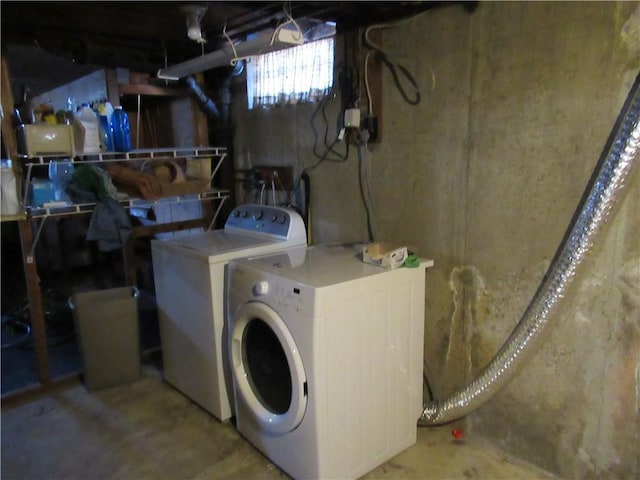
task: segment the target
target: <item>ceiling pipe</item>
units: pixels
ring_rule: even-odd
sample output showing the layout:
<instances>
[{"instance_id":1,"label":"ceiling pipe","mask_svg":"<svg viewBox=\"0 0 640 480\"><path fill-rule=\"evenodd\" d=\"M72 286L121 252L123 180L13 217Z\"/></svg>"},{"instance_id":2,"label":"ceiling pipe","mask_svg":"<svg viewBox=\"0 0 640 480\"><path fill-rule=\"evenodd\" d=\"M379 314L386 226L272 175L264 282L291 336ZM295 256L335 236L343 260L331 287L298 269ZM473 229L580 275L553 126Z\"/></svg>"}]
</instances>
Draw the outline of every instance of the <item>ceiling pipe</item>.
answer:
<instances>
[{"instance_id":1,"label":"ceiling pipe","mask_svg":"<svg viewBox=\"0 0 640 480\"><path fill-rule=\"evenodd\" d=\"M220 113L214 101L207 96L201 89L194 78L192 76L188 76L185 81L190 89L198 98L201 102L205 110L211 117L216 118L220 118Z\"/></svg>"},{"instance_id":2,"label":"ceiling pipe","mask_svg":"<svg viewBox=\"0 0 640 480\"><path fill-rule=\"evenodd\" d=\"M231 91L231 87L232 79L242 74L244 70L244 62L237 62L235 66L224 78L221 85L220 90L221 117L223 124L230 125L231 121L230 107L232 98Z\"/></svg>"}]
</instances>

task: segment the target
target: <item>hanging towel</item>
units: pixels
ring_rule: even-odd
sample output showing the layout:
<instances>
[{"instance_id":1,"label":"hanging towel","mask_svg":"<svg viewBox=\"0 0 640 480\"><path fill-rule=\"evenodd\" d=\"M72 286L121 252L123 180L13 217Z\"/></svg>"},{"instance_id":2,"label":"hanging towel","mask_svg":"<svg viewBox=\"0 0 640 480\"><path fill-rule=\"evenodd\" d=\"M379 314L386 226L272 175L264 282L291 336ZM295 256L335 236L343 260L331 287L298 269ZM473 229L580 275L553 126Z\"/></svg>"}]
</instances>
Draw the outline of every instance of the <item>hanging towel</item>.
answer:
<instances>
[{"instance_id":1,"label":"hanging towel","mask_svg":"<svg viewBox=\"0 0 640 480\"><path fill-rule=\"evenodd\" d=\"M118 201L111 196L115 190L109 176L97 166L83 165L76 169L71 180L66 189L72 200L76 203L95 203L86 236L87 240L97 242L98 249L103 252L111 251L125 246L131 234L132 227L129 216L126 211Z\"/></svg>"}]
</instances>

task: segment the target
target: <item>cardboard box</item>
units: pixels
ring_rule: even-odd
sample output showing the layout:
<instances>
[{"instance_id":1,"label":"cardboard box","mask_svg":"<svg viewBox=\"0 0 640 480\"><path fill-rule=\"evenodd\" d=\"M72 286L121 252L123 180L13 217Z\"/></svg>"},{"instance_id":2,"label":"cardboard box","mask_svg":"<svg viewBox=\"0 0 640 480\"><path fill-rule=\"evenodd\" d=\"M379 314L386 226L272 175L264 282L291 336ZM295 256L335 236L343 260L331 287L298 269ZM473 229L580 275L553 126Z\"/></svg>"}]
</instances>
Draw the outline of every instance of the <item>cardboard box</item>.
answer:
<instances>
[{"instance_id":1,"label":"cardboard box","mask_svg":"<svg viewBox=\"0 0 640 480\"><path fill-rule=\"evenodd\" d=\"M384 243L373 243L365 246L363 250L363 261L381 267L394 269L398 267L402 266L408 255L406 247L393 245Z\"/></svg>"},{"instance_id":2,"label":"cardboard box","mask_svg":"<svg viewBox=\"0 0 640 480\"><path fill-rule=\"evenodd\" d=\"M181 196L182 195L204 193L209 186L210 182L209 180L195 179L187 179L186 181L177 183L161 183L161 197Z\"/></svg>"}]
</instances>

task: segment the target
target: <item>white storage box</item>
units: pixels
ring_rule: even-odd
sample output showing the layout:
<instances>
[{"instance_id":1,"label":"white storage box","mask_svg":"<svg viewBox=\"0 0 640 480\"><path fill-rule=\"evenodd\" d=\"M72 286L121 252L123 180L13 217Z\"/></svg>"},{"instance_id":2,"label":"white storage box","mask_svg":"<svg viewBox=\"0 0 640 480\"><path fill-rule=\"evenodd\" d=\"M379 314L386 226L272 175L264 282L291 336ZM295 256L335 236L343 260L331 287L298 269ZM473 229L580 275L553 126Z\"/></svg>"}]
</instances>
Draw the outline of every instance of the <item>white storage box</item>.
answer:
<instances>
[{"instance_id":1,"label":"white storage box","mask_svg":"<svg viewBox=\"0 0 640 480\"><path fill-rule=\"evenodd\" d=\"M55 125L43 123L41 124L21 125L18 130L18 148L20 153L29 157L50 156L59 156L70 157L74 156L74 139L72 127L68 125Z\"/></svg>"},{"instance_id":2,"label":"white storage box","mask_svg":"<svg viewBox=\"0 0 640 480\"><path fill-rule=\"evenodd\" d=\"M402 265L407 257L407 248L383 243L373 243L365 246L363 250L363 261L377 266L394 269Z\"/></svg>"}]
</instances>

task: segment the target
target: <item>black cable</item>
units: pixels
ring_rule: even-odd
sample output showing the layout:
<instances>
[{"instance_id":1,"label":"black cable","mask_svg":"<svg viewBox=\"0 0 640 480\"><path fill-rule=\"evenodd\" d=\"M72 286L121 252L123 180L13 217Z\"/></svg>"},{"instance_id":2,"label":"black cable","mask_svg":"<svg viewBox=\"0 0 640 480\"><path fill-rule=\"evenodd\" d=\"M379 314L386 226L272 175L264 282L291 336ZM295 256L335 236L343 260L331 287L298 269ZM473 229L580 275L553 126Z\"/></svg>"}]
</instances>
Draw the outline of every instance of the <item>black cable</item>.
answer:
<instances>
[{"instance_id":1,"label":"black cable","mask_svg":"<svg viewBox=\"0 0 640 480\"><path fill-rule=\"evenodd\" d=\"M331 92L321 100L311 116L311 126L314 138L313 145L313 153L315 157L322 160L327 159L330 161L339 161L337 162L345 161L348 156L348 144L346 151L343 153L338 152L333 147L340 141L337 139L331 144L328 143L328 139L329 121L326 115L326 106L331 93ZM318 132L315 123L315 119L320 111L322 112L325 123L324 134L324 142L325 152L321 154L318 151ZM329 153L337 157L336 159L328 158Z\"/></svg>"},{"instance_id":2,"label":"black cable","mask_svg":"<svg viewBox=\"0 0 640 480\"><path fill-rule=\"evenodd\" d=\"M325 125L324 138L324 143L325 149L330 150L332 150L333 143L330 147L328 141L329 124L329 120L326 113L327 102L323 102L322 109L321 107L322 116Z\"/></svg>"},{"instance_id":3,"label":"black cable","mask_svg":"<svg viewBox=\"0 0 640 480\"><path fill-rule=\"evenodd\" d=\"M358 157L359 167L358 172L359 188L361 197L366 214L367 224L368 238L369 242L374 241L374 236L372 227L371 222L371 215L365 193L364 191L362 165L363 167L363 161L362 148L366 148L366 143L361 143L358 148Z\"/></svg>"},{"instance_id":4,"label":"black cable","mask_svg":"<svg viewBox=\"0 0 640 480\"><path fill-rule=\"evenodd\" d=\"M419 88L416 81L407 68L400 64L397 64L392 61L384 51L369 42L365 33L363 37L365 45L379 55L383 63L389 70L393 78L394 83L404 100L411 105L417 105L420 103L421 99ZM415 88L415 99L410 98L405 90L402 86L398 72L399 71L409 82Z\"/></svg>"},{"instance_id":5,"label":"black cable","mask_svg":"<svg viewBox=\"0 0 640 480\"><path fill-rule=\"evenodd\" d=\"M387 66L392 75L394 83L404 100L411 105L418 105L421 100L420 92L416 81L409 71L401 64L394 64L388 57L388 56L375 47L374 49L381 58L382 62ZM415 89L415 99L410 99L402 86L397 71L398 69Z\"/></svg>"},{"instance_id":6,"label":"black cable","mask_svg":"<svg viewBox=\"0 0 640 480\"><path fill-rule=\"evenodd\" d=\"M427 371L426 362L422 362L424 363L423 368L423 384L426 388L429 396L429 401L434 401L435 397L428 376L426 372Z\"/></svg>"},{"instance_id":7,"label":"black cable","mask_svg":"<svg viewBox=\"0 0 640 480\"><path fill-rule=\"evenodd\" d=\"M325 153L321 156L318 162L312 166L304 169L303 172L310 172L320 165L323 161L328 161L336 163L341 163L345 162L348 158L349 150L349 142L345 142L346 147L344 156L339 159L328 158L329 153L333 152L333 146L340 142L340 139L336 138Z\"/></svg>"},{"instance_id":8,"label":"black cable","mask_svg":"<svg viewBox=\"0 0 640 480\"><path fill-rule=\"evenodd\" d=\"M310 178L307 172L302 172L301 177L305 187L304 192L304 202L303 219L308 232L309 224L309 219L310 205L311 193Z\"/></svg>"},{"instance_id":9,"label":"black cable","mask_svg":"<svg viewBox=\"0 0 640 480\"><path fill-rule=\"evenodd\" d=\"M312 171L325 161L329 161L335 163L341 163L345 162L348 158L349 152L349 142L345 142L346 144L346 152L344 158L338 160L334 159L328 158L328 154L332 151L331 150L327 150L314 165L304 168L300 175L295 183L294 189L292 192L293 197L298 194L300 186L300 181L302 177ZM336 139L331 146L332 147L340 141L339 139Z\"/></svg>"},{"instance_id":10,"label":"black cable","mask_svg":"<svg viewBox=\"0 0 640 480\"><path fill-rule=\"evenodd\" d=\"M313 142L313 155L319 158L320 154L317 151L318 137L318 133L316 129L314 121L316 116L320 110L322 105L325 101L328 95L320 101L312 114L310 124L312 129L314 141Z\"/></svg>"}]
</instances>

